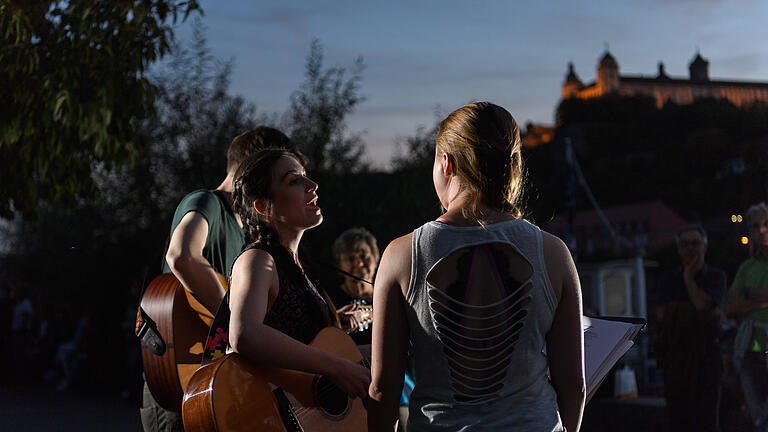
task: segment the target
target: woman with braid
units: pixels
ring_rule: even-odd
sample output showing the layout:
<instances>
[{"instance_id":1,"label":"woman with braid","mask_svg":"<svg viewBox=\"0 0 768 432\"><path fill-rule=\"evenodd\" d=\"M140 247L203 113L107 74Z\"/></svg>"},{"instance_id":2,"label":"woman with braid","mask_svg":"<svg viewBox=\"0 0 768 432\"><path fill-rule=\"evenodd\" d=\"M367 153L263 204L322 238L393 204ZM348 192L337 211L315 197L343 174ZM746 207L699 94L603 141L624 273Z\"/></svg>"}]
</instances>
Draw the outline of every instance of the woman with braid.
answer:
<instances>
[{"instance_id":1,"label":"woman with braid","mask_svg":"<svg viewBox=\"0 0 768 432\"><path fill-rule=\"evenodd\" d=\"M370 431L392 430L402 386L406 354L410 345L415 364L415 385L409 403L408 431L578 431L585 399L580 290L578 278L570 253L563 242L523 219L517 202L523 181L520 134L516 122L505 109L485 101L461 107L439 124L432 175L436 194L446 211L441 217L392 242L385 250L374 285L373 349L368 423Z\"/></svg>"},{"instance_id":2,"label":"woman with braid","mask_svg":"<svg viewBox=\"0 0 768 432\"><path fill-rule=\"evenodd\" d=\"M305 274L298 252L303 232L322 223L323 216L317 204L318 185L307 177L303 162L294 153L277 149L266 149L245 160L236 173L234 184L234 208L240 216L250 242L234 263L231 276L229 305L230 309L229 342L233 351L258 364L324 375L352 397L364 397L367 393L370 377L368 369L353 362L307 345L323 327L339 324L336 312Z\"/></svg>"}]
</instances>

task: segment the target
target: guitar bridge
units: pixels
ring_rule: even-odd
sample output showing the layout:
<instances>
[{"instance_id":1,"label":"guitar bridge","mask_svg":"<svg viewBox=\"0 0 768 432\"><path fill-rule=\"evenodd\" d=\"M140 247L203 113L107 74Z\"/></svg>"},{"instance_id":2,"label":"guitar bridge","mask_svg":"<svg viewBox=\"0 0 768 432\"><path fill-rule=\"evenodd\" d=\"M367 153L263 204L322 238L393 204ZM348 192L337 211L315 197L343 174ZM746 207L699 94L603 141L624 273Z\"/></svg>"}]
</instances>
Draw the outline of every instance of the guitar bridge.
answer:
<instances>
[{"instance_id":1,"label":"guitar bridge","mask_svg":"<svg viewBox=\"0 0 768 432\"><path fill-rule=\"evenodd\" d=\"M275 396L278 404L278 410L284 426L287 432L304 432L303 428L299 422L296 416L291 403L286 396L282 389L278 387L273 390Z\"/></svg>"}]
</instances>

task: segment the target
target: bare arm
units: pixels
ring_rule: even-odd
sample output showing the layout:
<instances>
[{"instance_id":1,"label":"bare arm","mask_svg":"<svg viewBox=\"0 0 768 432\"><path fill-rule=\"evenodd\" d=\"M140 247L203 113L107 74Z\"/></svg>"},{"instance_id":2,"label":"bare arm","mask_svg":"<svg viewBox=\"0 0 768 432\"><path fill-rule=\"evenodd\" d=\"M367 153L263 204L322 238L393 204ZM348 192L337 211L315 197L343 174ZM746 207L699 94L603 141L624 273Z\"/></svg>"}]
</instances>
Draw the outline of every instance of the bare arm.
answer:
<instances>
[{"instance_id":1,"label":"bare arm","mask_svg":"<svg viewBox=\"0 0 768 432\"><path fill-rule=\"evenodd\" d=\"M551 381L556 391L559 409L564 425L569 432L579 430L584 409L586 389L584 373L582 313L581 293L578 275L570 253L561 240L546 233L544 237L544 250L548 271L553 287L559 287L560 297L550 331L547 335L547 352Z\"/></svg>"},{"instance_id":2,"label":"bare arm","mask_svg":"<svg viewBox=\"0 0 768 432\"><path fill-rule=\"evenodd\" d=\"M200 213L191 211L184 216L173 232L166 255L166 260L172 272L181 282L186 289L211 312L215 314L227 288L221 285L212 266L202 255L208 232L208 222Z\"/></svg>"},{"instance_id":3,"label":"bare arm","mask_svg":"<svg viewBox=\"0 0 768 432\"><path fill-rule=\"evenodd\" d=\"M409 337L409 330L406 317L404 295L407 291L411 273L411 234L394 240L384 252L376 278L374 292L374 308L371 380L369 392L370 399L368 407L368 423L369 431L393 431L397 417L397 410L402 389Z\"/></svg>"},{"instance_id":4,"label":"bare arm","mask_svg":"<svg viewBox=\"0 0 768 432\"><path fill-rule=\"evenodd\" d=\"M231 313L229 329L230 343L234 351L254 362L269 366L296 370L326 376L343 390L353 397L365 397L370 380L367 369L350 361L302 343L262 323L268 308L270 298L275 298L279 289L278 276L274 261L269 254L261 250L251 250L242 254L234 264L230 290L230 307Z\"/></svg>"}]
</instances>

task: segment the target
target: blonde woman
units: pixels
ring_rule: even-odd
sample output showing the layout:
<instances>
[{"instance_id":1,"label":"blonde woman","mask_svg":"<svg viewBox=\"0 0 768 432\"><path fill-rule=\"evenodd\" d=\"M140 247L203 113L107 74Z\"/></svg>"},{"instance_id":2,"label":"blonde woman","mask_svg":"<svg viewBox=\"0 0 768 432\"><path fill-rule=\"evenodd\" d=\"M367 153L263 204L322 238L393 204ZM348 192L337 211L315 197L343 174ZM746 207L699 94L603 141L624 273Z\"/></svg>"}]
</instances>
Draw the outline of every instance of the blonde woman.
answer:
<instances>
[{"instance_id":1,"label":"blonde woman","mask_svg":"<svg viewBox=\"0 0 768 432\"><path fill-rule=\"evenodd\" d=\"M546 431L579 430L585 398L580 288L573 260L563 242L523 219L517 203L523 181L520 138L517 123L505 109L487 102L466 105L450 114L438 127L433 175L435 191L445 211L441 217L392 242L384 252L375 284L371 397L368 420L370 431L392 430L403 380L406 352L410 345L415 361L415 387L411 395L408 431L498 431L503 430Z\"/></svg>"}]
</instances>

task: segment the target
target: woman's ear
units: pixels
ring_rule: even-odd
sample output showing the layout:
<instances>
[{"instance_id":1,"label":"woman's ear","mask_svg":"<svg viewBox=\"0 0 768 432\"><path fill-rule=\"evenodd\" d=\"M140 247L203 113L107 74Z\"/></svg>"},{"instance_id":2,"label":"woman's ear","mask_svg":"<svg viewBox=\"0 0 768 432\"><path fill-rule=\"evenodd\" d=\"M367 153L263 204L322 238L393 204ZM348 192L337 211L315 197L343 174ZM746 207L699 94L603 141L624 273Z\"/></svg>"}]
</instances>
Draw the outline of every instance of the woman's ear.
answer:
<instances>
[{"instance_id":1,"label":"woman's ear","mask_svg":"<svg viewBox=\"0 0 768 432\"><path fill-rule=\"evenodd\" d=\"M455 164L452 156L447 153L443 153L442 156L441 167L442 165L442 172L445 177L449 177L454 174Z\"/></svg>"},{"instance_id":2,"label":"woman's ear","mask_svg":"<svg viewBox=\"0 0 768 432\"><path fill-rule=\"evenodd\" d=\"M268 211L268 201L264 199L257 199L253 201L253 207L259 216L266 216Z\"/></svg>"}]
</instances>

